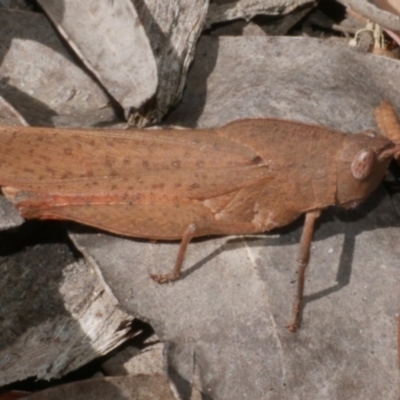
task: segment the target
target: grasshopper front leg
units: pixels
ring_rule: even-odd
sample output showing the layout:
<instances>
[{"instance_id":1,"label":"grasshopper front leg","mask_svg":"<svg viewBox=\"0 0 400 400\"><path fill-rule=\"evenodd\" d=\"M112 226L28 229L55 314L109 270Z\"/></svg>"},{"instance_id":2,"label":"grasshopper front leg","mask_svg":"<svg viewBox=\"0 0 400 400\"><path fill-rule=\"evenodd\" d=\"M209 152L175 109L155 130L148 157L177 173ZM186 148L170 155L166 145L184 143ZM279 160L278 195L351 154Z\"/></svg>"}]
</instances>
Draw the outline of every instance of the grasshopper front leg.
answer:
<instances>
[{"instance_id":1,"label":"grasshopper front leg","mask_svg":"<svg viewBox=\"0 0 400 400\"><path fill-rule=\"evenodd\" d=\"M306 213L303 230L300 242L300 246L298 260L298 272L297 291L295 303L293 309L293 318L291 323L286 328L291 332L295 332L297 329L302 307L304 288L305 272L309 262L310 250L315 227L315 222L322 212L319 210L315 210Z\"/></svg>"},{"instance_id":2,"label":"grasshopper front leg","mask_svg":"<svg viewBox=\"0 0 400 400\"><path fill-rule=\"evenodd\" d=\"M197 229L196 224L190 224L183 234L178 253L174 267L172 271L166 274L150 274L150 277L156 282L160 284L171 282L176 280L179 278L183 263L186 252L188 245L192 239L196 235Z\"/></svg>"}]
</instances>

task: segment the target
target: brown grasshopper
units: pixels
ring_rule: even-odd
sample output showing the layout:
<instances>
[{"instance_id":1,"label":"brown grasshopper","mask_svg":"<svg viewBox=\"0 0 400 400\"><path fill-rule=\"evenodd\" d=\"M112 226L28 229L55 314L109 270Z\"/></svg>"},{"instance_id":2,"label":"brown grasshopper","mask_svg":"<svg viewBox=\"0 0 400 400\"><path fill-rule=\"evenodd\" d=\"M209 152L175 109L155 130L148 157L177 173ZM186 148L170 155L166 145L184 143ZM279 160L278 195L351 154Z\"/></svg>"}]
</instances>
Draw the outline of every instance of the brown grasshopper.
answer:
<instances>
[{"instance_id":1,"label":"brown grasshopper","mask_svg":"<svg viewBox=\"0 0 400 400\"><path fill-rule=\"evenodd\" d=\"M298 262L298 286L293 318L288 328L292 331L296 330L303 296L305 272L308 263L315 222L324 208L333 205L347 208L354 207L368 196L380 183L391 160L400 155L400 128L390 103L383 103L376 111L377 122L384 136L378 136L369 132L356 135L342 133L323 127L285 120L267 119L250 119L236 121L216 129L152 130L70 130L28 127L0 127L0 184L6 197L13 202L24 218L72 220L124 236L168 240L182 240L174 267L170 273L150 276L158 283L173 281L179 277L187 247L192 238L200 236L260 233L286 225L305 213L305 221L300 243Z\"/></svg>"}]
</instances>

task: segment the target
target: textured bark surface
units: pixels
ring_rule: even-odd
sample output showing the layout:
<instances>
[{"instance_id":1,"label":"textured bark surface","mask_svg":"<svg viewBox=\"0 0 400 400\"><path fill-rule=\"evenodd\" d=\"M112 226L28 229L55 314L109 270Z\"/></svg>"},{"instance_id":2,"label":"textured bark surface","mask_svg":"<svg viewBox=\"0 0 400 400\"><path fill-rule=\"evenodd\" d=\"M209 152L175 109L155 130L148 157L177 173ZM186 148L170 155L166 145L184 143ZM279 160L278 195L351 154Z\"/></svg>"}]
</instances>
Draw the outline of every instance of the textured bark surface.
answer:
<instances>
[{"instance_id":1,"label":"textured bark surface","mask_svg":"<svg viewBox=\"0 0 400 400\"><path fill-rule=\"evenodd\" d=\"M0 97L0 121L1 125L12 126L17 126L22 125L27 126L28 124L27 123L20 113L8 102L2 97Z\"/></svg>"},{"instance_id":2,"label":"textured bark surface","mask_svg":"<svg viewBox=\"0 0 400 400\"><path fill-rule=\"evenodd\" d=\"M190 0L132 0L144 26L156 59L158 68L158 85L156 97L155 109L150 111L147 118L151 120L160 121L170 108L180 100L185 85L187 72L193 59L198 38L203 28L207 13L209 0L198 0L194 2Z\"/></svg>"},{"instance_id":3,"label":"textured bark surface","mask_svg":"<svg viewBox=\"0 0 400 400\"><path fill-rule=\"evenodd\" d=\"M23 220L17 210L13 207L11 203L2 196L0 198L0 230L16 227L22 224Z\"/></svg>"},{"instance_id":4,"label":"textured bark surface","mask_svg":"<svg viewBox=\"0 0 400 400\"><path fill-rule=\"evenodd\" d=\"M2 318L0 324L1 335L0 342L0 386L31 377L42 379L51 379L63 376L98 357L107 354L129 337L131 317L116 308L116 302L112 295L106 292L95 272L88 264L82 262L65 265L66 261L71 259L68 249L65 245L59 244L49 248L39 246L32 252L25 250L18 258L8 261L3 259L1 266L1 293L0 297ZM45 259L48 253L53 254L52 259ZM28 262L30 258L35 261Z\"/></svg>"},{"instance_id":5,"label":"textured bark surface","mask_svg":"<svg viewBox=\"0 0 400 400\"><path fill-rule=\"evenodd\" d=\"M312 5L313 1L309 0L268 0L264 1L244 0L231 0L223 1L215 0L210 2L209 10L206 22L206 25L209 26L215 23L224 22L236 19L242 19L249 20L257 15L280 16L288 14L297 8Z\"/></svg>"},{"instance_id":6,"label":"textured bark surface","mask_svg":"<svg viewBox=\"0 0 400 400\"><path fill-rule=\"evenodd\" d=\"M77 65L58 37L45 16L41 14L30 12L12 11L0 7L0 35L2 43L0 50L0 73L2 77L2 84L0 88L0 95L14 107L25 119L30 125L43 126L64 125L89 126L116 118L114 112L110 107L106 107L109 99L95 81Z\"/></svg>"},{"instance_id":7,"label":"textured bark surface","mask_svg":"<svg viewBox=\"0 0 400 400\"><path fill-rule=\"evenodd\" d=\"M372 110L383 100L388 100L398 107L399 90L394 83L399 75L398 61L369 54L347 46L345 42L340 43L308 38L268 37L226 37L216 38L204 36L199 43L196 58L192 67L185 93L180 107L170 114L166 123L196 127L217 126L239 118L265 116L314 123L347 132L358 132L370 129L377 130Z\"/></svg>"},{"instance_id":8,"label":"textured bark surface","mask_svg":"<svg viewBox=\"0 0 400 400\"><path fill-rule=\"evenodd\" d=\"M156 63L145 31L131 0L111 1L99 2L95 0L90 0L83 2L72 0L57 1L51 0L39 0L39 2L60 33L66 40L79 57L107 90L121 105L124 109L139 108L154 95L158 84Z\"/></svg>"}]
</instances>

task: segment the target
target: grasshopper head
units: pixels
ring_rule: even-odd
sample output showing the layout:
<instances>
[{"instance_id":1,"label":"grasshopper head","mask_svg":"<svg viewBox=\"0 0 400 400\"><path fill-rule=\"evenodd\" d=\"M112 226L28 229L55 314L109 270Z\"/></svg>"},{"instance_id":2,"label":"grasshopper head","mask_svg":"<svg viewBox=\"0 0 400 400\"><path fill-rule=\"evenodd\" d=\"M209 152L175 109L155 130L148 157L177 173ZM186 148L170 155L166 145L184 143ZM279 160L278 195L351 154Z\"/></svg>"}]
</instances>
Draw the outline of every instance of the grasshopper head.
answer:
<instances>
[{"instance_id":1,"label":"grasshopper head","mask_svg":"<svg viewBox=\"0 0 400 400\"><path fill-rule=\"evenodd\" d=\"M393 157L400 153L400 145L382 136L371 136L364 134L347 135L338 157L336 205L348 208L356 206L372 192L379 184L382 180L389 164Z\"/></svg>"}]
</instances>

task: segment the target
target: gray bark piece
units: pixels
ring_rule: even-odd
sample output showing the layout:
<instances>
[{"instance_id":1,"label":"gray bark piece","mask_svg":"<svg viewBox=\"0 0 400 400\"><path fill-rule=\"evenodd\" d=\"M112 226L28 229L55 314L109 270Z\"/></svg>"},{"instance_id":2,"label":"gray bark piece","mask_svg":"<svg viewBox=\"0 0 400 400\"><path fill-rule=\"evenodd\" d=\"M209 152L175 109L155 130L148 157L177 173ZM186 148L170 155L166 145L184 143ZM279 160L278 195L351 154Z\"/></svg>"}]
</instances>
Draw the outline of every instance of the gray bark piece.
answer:
<instances>
[{"instance_id":1,"label":"gray bark piece","mask_svg":"<svg viewBox=\"0 0 400 400\"><path fill-rule=\"evenodd\" d=\"M338 0L343 4L351 8L365 17L387 29L394 31L400 32L400 17L389 12L381 9L377 7L369 1L361 0Z\"/></svg>"},{"instance_id":2,"label":"gray bark piece","mask_svg":"<svg viewBox=\"0 0 400 400\"><path fill-rule=\"evenodd\" d=\"M72 234L76 246L97 265L123 310L140 316L151 323L159 337L166 342L169 374L184 399L190 398L193 380L201 391L212 399L338 399L383 398L393 400L398 399L398 381L396 335L399 298L399 220L390 199L379 191L360 208L343 212L325 211L316 232L306 284L306 305L301 329L293 335L284 328L290 319L296 280L296 260L301 229L299 222L281 231L281 235L197 240L189 245L182 279L172 284L161 286L149 279L149 273L170 271L179 247L178 243L152 243L119 238L107 235ZM204 37L200 42L182 104L168 121L177 124L209 126L221 125L231 120L247 116L274 116L313 122L353 132L375 128L371 110L385 97L400 107L400 90L387 77L396 82L400 79L399 63L331 43L308 39L250 37L210 39Z\"/></svg>"},{"instance_id":3,"label":"gray bark piece","mask_svg":"<svg viewBox=\"0 0 400 400\"><path fill-rule=\"evenodd\" d=\"M315 3L311 0L236 0L220 1L216 0L210 2L209 11L207 16L206 25L208 27L215 23L238 19L242 19L249 20L257 15L263 15L278 16L288 14L297 8L305 5Z\"/></svg>"},{"instance_id":4,"label":"gray bark piece","mask_svg":"<svg viewBox=\"0 0 400 400\"><path fill-rule=\"evenodd\" d=\"M129 313L137 313L152 324L160 338L167 342L169 371L184 398L188 398L194 370L199 370L202 391L216 399L241 399L246 398L281 399L306 398L341 399L378 398L397 399L396 328L399 299L398 292L399 276L398 219L388 198L383 198L373 212L364 214L361 210L346 213L346 219L356 219L352 223L329 218L316 233L306 287L306 304L302 328L294 335L284 329L291 316L300 228L278 237L261 237L257 239L225 238L192 243L187 254L183 279L167 286L159 286L150 280L148 273L170 270L178 248L177 244L146 244L107 236L75 235L74 240L83 252L93 257L123 309Z\"/></svg>"},{"instance_id":5,"label":"gray bark piece","mask_svg":"<svg viewBox=\"0 0 400 400\"><path fill-rule=\"evenodd\" d=\"M61 35L65 37L68 42L80 58L99 80L108 91L125 109L141 107L146 101L154 95L157 87L157 67L146 33L131 0L108 1L88 0L84 1L74 0L39 0L39 2L56 26Z\"/></svg>"},{"instance_id":6,"label":"gray bark piece","mask_svg":"<svg viewBox=\"0 0 400 400\"><path fill-rule=\"evenodd\" d=\"M272 37L222 37L218 38L202 37L198 45L197 56L191 69L187 86L181 105L169 117L167 122L174 125L206 127L222 125L235 119L250 117L272 117L314 123L347 132L358 132L369 129L377 130L372 111L384 99L391 101L400 112L400 90L396 84L400 79L399 61L370 54L335 42L306 38Z\"/></svg>"},{"instance_id":7,"label":"gray bark piece","mask_svg":"<svg viewBox=\"0 0 400 400\"><path fill-rule=\"evenodd\" d=\"M209 0L132 0L137 10L149 38L152 49L157 61L159 85L157 89L156 100L156 109L148 112L147 119L158 121L165 115L168 110L180 100L186 81L187 72L193 59L198 38L203 29L207 13Z\"/></svg>"},{"instance_id":8,"label":"gray bark piece","mask_svg":"<svg viewBox=\"0 0 400 400\"><path fill-rule=\"evenodd\" d=\"M56 124L55 120L61 115L64 121L69 117L69 123L79 121L79 126L89 126L95 122L98 123L103 120L109 120L115 117L111 109L103 108L109 100L97 83L80 68L75 63L56 34L45 16L35 13L8 10L0 7L0 35L2 42L0 49L0 75L2 79L0 87L0 95L14 107L25 119L30 125L45 126L52 126Z\"/></svg>"},{"instance_id":9,"label":"gray bark piece","mask_svg":"<svg viewBox=\"0 0 400 400\"><path fill-rule=\"evenodd\" d=\"M257 21L257 23L241 19L227 24L222 24L218 27L214 26L211 33L212 36L263 36L267 35L274 36L279 36L284 35L306 15L311 10L312 6L307 7L302 7L301 9L297 9L281 18L278 18L272 21L267 21L263 22Z\"/></svg>"},{"instance_id":10,"label":"gray bark piece","mask_svg":"<svg viewBox=\"0 0 400 400\"><path fill-rule=\"evenodd\" d=\"M19 214L10 201L8 201L5 197L1 195L0 198L0 230L3 230L19 226L24 222L23 218Z\"/></svg>"},{"instance_id":11,"label":"gray bark piece","mask_svg":"<svg viewBox=\"0 0 400 400\"><path fill-rule=\"evenodd\" d=\"M89 264L79 262L65 267L57 262L61 261L60 250L52 253L54 258L50 261L44 250L34 249L38 256L30 258L35 260L35 266L18 258L13 268L6 262L2 262L2 277L0 297L0 332L0 386L31 377L42 379L51 379L62 376L74 370L100 356L108 353L129 338L130 324L133 318L116 308L115 300L104 288ZM47 249L50 255L52 250Z\"/></svg>"},{"instance_id":12,"label":"gray bark piece","mask_svg":"<svg viewBox=\"0 0 400 400\"><path fill-rule=\"evenodd\" d=\"M18 211L13 207L12 203L7 200L4 196L0 196L0 231L3 230L19 226L24 222L23 218L19 215ZM27 124L23 117L6 100L0 96L0 124L5 125L13 125L18 126Z\"/></svg>"},{"instance_id":13,"label":"gray bark piece","mask_svg":"<svg viewBox=\"0 0 400 400\"><path fill-rule=\"evenodd\" d=\"M32 6L27 4L26 0L0 0L0 7L16 9L21 10L30 11L30 10Z\"/></svg>"},{"instance_id":14,"label":"gray bark piece","mask_svg":"<svg viewBox=\"0 0 400 400\"><path fill-rule=\"evenodd\" d=\"M101 368L107 376L130 375L146 374L151 375L157 374L160 375L165 375L165 360L163 355L164 351L164 346L156 336L151 338L155 344L146 346L143 350L133 346L127 346L101 364Z\"/></svg>"},{"instance_id":15,"label":"gray bark piece","mask_svg":"<svg viewBox=\"0 0 400 400\"><path fill-rule=\"evenodd\" d=\"M2 97L0 95L0 124L2 125L13 126L28 126L28 124L21 114L8 102Z\"/></svg>"}]
</instances>

